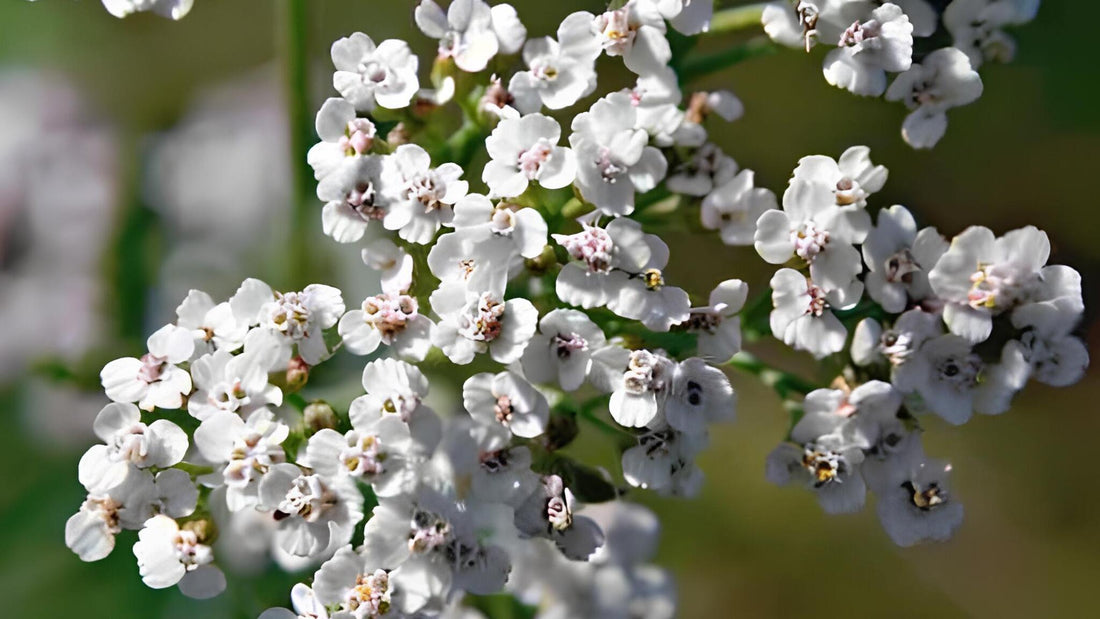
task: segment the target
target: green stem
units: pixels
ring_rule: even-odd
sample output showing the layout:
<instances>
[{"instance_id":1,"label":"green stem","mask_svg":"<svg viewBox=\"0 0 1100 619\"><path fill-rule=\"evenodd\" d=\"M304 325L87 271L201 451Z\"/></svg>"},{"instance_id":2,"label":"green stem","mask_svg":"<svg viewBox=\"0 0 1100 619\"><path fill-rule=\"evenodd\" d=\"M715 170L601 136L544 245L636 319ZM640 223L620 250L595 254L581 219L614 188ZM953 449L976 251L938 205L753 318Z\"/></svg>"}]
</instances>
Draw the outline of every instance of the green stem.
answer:
<instances>
[{"instance_id":1,"label":"green stem","mask_svg":"<svg viewBox=\"0 0 1100 619\"><path fill-rule=\"evenodd\" d=\"M739 352L727 364L737 369L756 376L766 385L776 391L783 399L794 393L805 395L818 388L818 386L793 374L774 369L764 363L748 352Z\"/></svg>"},{"instance_id":2,"label":"green stem","mask_svg":"<svg viewBox=\"0 0 1100 619\"><path fill-rule=\"evenodd\" d=\"M314 240L307 232L314 227L317 213L312 200L313 178L306 156L313 138L313 129L310 114L308 66L308 19L307 0L279 0L280 10L277 22L277 40L283 42L280 51L283 70L284 92L290 129L291 191L292 208L288 257L289 284L300 287L307 284L311 271L309 244Z\"/></svg>"},{"instance_id":3,"label":"green stem","mask_svg":"<svg viewBox=\"0 0 1100 619\"><path fill-rule=\"evenodd\" d=\"M733 7L715 12L712 17L708 34L724 33L761 25L762 16L766 3L755 3L747 5Z\"/></svg>"},{"instance_id":4,"label":"green stem","mask_svg":"<svg viewBox=\"0 0 1100 619\"><path fill-rule=\"evenodd\" d=\"M779 47L766 36L759 36L751 39L746 42L721 51L686 59L679 76L681 84L687 83L694 79L719 71L753 58L770 55L779 51Z\"/></svg>"}]
</instances>

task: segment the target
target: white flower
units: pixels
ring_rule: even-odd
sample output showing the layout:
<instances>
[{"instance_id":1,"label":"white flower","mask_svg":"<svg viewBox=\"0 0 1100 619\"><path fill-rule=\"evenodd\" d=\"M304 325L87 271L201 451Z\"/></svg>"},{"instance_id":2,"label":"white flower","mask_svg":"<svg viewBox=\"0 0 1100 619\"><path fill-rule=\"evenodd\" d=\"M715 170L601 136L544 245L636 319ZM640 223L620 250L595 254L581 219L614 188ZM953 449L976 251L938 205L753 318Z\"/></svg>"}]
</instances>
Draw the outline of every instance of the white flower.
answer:
<instances>
[{"instance_id":1,"label":"white flower","mask_svg":"<svg viewBox=\"0 0 1100 619\"><path fill-rule=\"evenodd\" d=\"M484 143L491 158L483 170L482 179L489 187L492 197L511 197L521 195L527 188L529 182L536 181L543 187L550 189L559 189L572 183L576 173L576 157L570 148L558 146L561 131L557 121L547 116L536 113L519 118L501 120Z\"/></svg>"},{"instance_id":2,"label":"white flower","mask_svg":"<svg viewBox=\"0 0 1100 619\"><path fill-rule=\"evenodd\" d=\"M856 280L841 288L828 289L792 269L784 268L777 271L770 283L774 308L770 316L770 325L774 336L795 349L808 351L819 359L843 349L847 336L847 330L831 310L835 309L849 309L857 304L862 293L863 284Z\"/></svg>"},{"instance_id":3,"label":"white flower","mask_svg":"<svg viewBox=\"0 0 1100 619\"><path fill-rule=\"evenodd\" d=\"M707 229L718 230L724 244L740 246L753 244L757 228L757 222L762 214L779 206L775 195L770 189L754 187L754 172L750 170L743 170L715 187L703 199L700 212L702 225Z\"/></svg>"},{"instance_id":4,"label":"white flower","mask_svg":"<svg viewBox=\"0 0 1100 619\"><path fill-rule=\"evenodd\" d=\"M353 429L367 431L374 427L379 416L395 415L408 426L412 440L421 452L430 454L442 436L441 422L436 414L421 401L428 394L429 386L428 380L418 368L405 362L392 359L379 359L369 363L364 367L362 384L367 394L356 399L351 403L349 414Z\"/></svg>"},{"instance_id":5,"label":"white flower","mask_svg":"<svg viewBox=\"0 0 1100 619\"><path fill-rule=\"evenodd\" d=\"M314 168L315 177L319 180L327 176L339 167L346 158L366 155L371 151L378 130L369 118L358 118L354 106L342 98L328 98L322 105L316 116L315 129L322 141L311 147L307 154L307 162Z\"/></svg>"},{"instance_id":6,"label":"white flower","mask_svg":"<svg viewBox=\"0 0 1100 619\"><path fill-rule=\"evenodd\" d=\"M576 184L584 198L609 215L627 215L633 211L635 194L650 191L664 177L667 170L667 162L659 150L649 145L646 131L636 128L637 116L629 94L619 92L607 95L594 103L589 111L574 116L569 142L576 154L578 166Z\"/></svg>"},{"instance_id":7,"label":"white flower","mask_svg":"<svg viewBox=\"0 0 1100 619\"><path fill-rule=\"evenodd\" d=\"M295 608L301 616L328 619L326 607L330 606L338 610L332 615L370 619L396 614L396 592L391 574L377 565L370 553L356 553L349 545L339 549L334 556L323 564L314 576L314 590L298 589L306 585L296 585L291 594L297 593L300 597L294 598Z\"/></svg>"},{"instance_id":8,"label":"white flower","mask_svg":"<svg viewBox=\"0 0 1100 619\"><path fill-rule=\"evenodd\" d=\"M858 231L861 227L864 232L870 227L870 218L863 209L843 209L835 204L834 188L828 184L800 179L794 179L783 196L783 210L768 210L758 219L754 245L758 253L770 264L784 264L795 256L809 265L810 275L815 283L827 289L838 289L848 287L862 270L862 263L859 252L852 245L863 239ZM850 225L849 217L855 215L866 219L867 225Z\"/></svg>"},{"instance_id":9,"label":"white flower","mask_svg":"<svg viewBox=\"0 0 1100 619\"><path fill-rule=\"evenodd\" d=\"M302 557L312 557L328 548L342 546L351 539L355 525L362 520L362 497L354 481L346 477L324 478L315 474L307 474L295 465L285 463L272 465L259 483L260 504L267 510L273 510L273 516L279 525L274 538L281 549L292 555Z\"/></svg>"},{"instance_id":10,"label":"white flower","mask_svg":"<svg viewBox=\"0 0 1100 619\"><path fill-rule=\"evenodd\" d=\"M886 460L883 466L884 472L871 488L879 495L876 510L883 528L894 542L900 546L911 546L924 540L944 541L950 538L963 520L964 510L950 490L946 479L953 467L941 461L927 459L918 441L910 441L906 448Z\"/></svg>"},{"instance_id":11,"label":"white flower","mask_svg":"<svg viewBox=\"0 0 1100 619\"><path fill-rule=\"evenodd\" d=\"M665 182L669 191L693 196L707 196L718 187L726 184L736 176L739 170L738 165L734 159L722 151L720 147L711 142L707 142L694 151L690 159L678 165L672 170Z\"/></svg>"},{"instance_id":12,"label":"white flower","mask_svg":"<svg viewBox=\"0 0 1100 619\"><path fill-rule=\"evenodd\" d=\"M222 350L201 357L192 363L191 370L195 391L188 399L187 409L190 414L201 421L218 412L234 413L246 419L252 412L268 405L278 406L282 404L282 393L279 388L268 383L268 368L272 365L273 355L278 353L272 346L266 349L253 350L236 356Z\"/></svg>"},{"instance_id":13,"label":"white flower","mask_svg":"<svg viewBox=\"0 0 1100 619\"><path fill-rule=\"evenodd\" d=\"M410 476L411 471L407 463L411 440L409 430L399 417L392 415L379 415L367 424L361 417L356 428L343 434L330 429L323 429L311 436L298 460L303 466L307 466L326 479L345 475L365 483L369 483L377 496L386 497L395 495L408 490L411 482L416 483Z\"/></svg>"},{"instance_id":14,"label":"white flower","mask_svg":"<svg viewBox=\"0 0 1100 619\"><path fill-rule=\"evenodd\" d=\"M515 212L505 206L499 209L492 206L484 196L473 194L459 201L457 213L464 213L473 218L473 211L480 215L488 211L495 219L480 225L458 228L455 232L441 235L429 251L428 264L431 271L444 285L456 285L470 291L481 291L499 296L504 293L508 279L524 266L518 250L540 254L544 245L534 248L540 239L545 224L534 209L525 208Z\"/></svg>"},{"instance_id":15,"label":"white flower","mask_svg":"<svg viewBox=\"0 0 1100 619\"><path fill-rule=\"evenodd\" d=\"M919 398L912 406L922 406L954 425L960 425L968 421L973 411L985 414L998 414L1007 410L1013 395L1025 385L1030 373L1030 367L1021 344L1013 339L1004 345L998 363L985 363L965 339L952 334L946 334L925 341L916 352L894 370L891 380L901 392L916 394Z\"/></svg>"},{"instance_id":16,"label":"white flower","mask_svg":"<svg viewBox=\"0 0 1100 619\"><path fill-rule=\"evenodd\" d=\"M383 220L383 225L389 230L397 230L401 238L413 243L428 244L442 225L450 225L453 218L452 205L467 193L469 183L459 180L464 171L455 163L445 163L435 168L431 167L430 157L424 149L414 144L403 144L391 155L394 169L393 178L397 194L397 201L391 205Z\"/></svg>"},{"instance_id":17,"label":"white flower","mask_svg":"<svg viewBox=\"0 0 1100 619\"><path fill-rule=\"evenodd\" d=\"M92 493L103 493L124 482L132 467L143 469L152 467L165 468L175 465L182 460L188 447L187 434L173 422L161 418L147 425L141 422L139 409L131 403L111 403L104 407L97 416L94 425L95 435L106 444L92 446L82 457L79 463L79 480Z\"/></svg>"},{"instance_id":18,"label":"white flower","mask_svg":"<svg viewBox=\"0 0 1100 619\"><path fill-rule=\"evenodd\" d=\"M204 419L195 432L195 446L204 459L221 468L218 482L227 486L225 500L230 511L234 512L259 505L259 490L261 481L274 465L285 463L286 457L282 444L288 437L290 430L288 426L275 418L271 411L264 409L255 412L246 422L236 415L226 412L213 413Z\"/></svg>"},{"instance_id":19,"label":"white flower","mask_svg":"<svg viewBox=\"0 0 1100 619\"><path fill-rule=\"evenodd\" d=\"M874 165L870 158L870 149L865 146L854 146L849 148L836 160L826 156L818 155L803 157L792 174L794 180L802 180L823 184L829 187L835 197L835 204L839 207L853 207L864 209L867 205L867 198L882 189L888 179L888 171L883 165ZM854 237L854 242L862 242L862 237L870 227L870 217L864 214L854 214L854 208L846 212L850 218L859 218L861 222L865 220L867 224L854 226L860 232Z\"/></svg>"},{"instance_id":20,"label":"white flower","mask_svg":"<svg viewBox=\"0 0 1100 619\"><path fill-rule=\"evenodd\" d=\"M1033 19L1040 4L1039 0L955 0L948 5L943 14L943 23L954 39L954 45L969 57L971 65L976 69L985 61L1009 62L1015 54L1015 41L1001 30L1005 26L1020 25Z\"/></svg>"},{"instance_id":21,"label":"white flower","mask_svg":"<svg viewBox=\"0 0 1100 619\"><path fill-rule=\"evenodd\" d=\"M625 349L609 346L603 333L583 312L569 309L555 309L544 315L539 322L539 332L533 336L525 350L521 360L524 373L534 383L557 383L565 391L571 392L579 389L591 372L600 372L598 352L605 349L618 349L624 356L619 366L626 366Z\"/></svg>"},{"instance_id":22,"label":"white flower","mask_svg":"<svg viewBox=\"0 0 1100 619\"><path fill-rule=\"evenodd\" d=\"M692 434L701 434L705 432L708 423L732 421L735 414L736 396L725 374L719 369L706 364L702 359L694 357L677 364L672 377L671 388L664 406L664 417L670 427L681 432Z\"/></svg>"},{"instance_id":23,"label":"white flower","mask_svg":"<svg viewBox=\"0 0 1100 619\"><path fill-rule=\"evenodd\" d=\"M636 74L643 75L656 72L666 66L671 58L671 51L668 41L665 37L665 23L653 0L630 0L621 8L607 11L593 18L592 30L603 51L609 56L621 56L626 67Z\"/></svg>"},{"instance_id":24,"label":"white flower","mask_svg":"<svg viewBox=\"0 0 1100 619\"><path fill-rule=\"evenodd\" d=\"M1047 275L1057 273L1060 267L1045 266L1050 252L1050 243L1045 233L1031 226L1012 231L997 239L987 227L973 226L951 240L950 246L928 275L934 293L945 302L944 320L952 332L975 344L987 339L992 331L993 317L1049 296L1062 296L1062 290L1043 290L1042 283ZM1065 292L1071 299L1076 295L1071 281L1065 281L1068 288Z\"/></svg>"},{"instance_id":25,"label":"white flower","mask_svg":"<svg viewBox=\"0 0 1100 619\"><path fill-rule=\"evenodd\" d=\"M698 352L704 359L716 363L725 363L741 350L741 326L740 319L737 315L743 307L748 293L748 287L742 280L732 279L719 283L710 294L707 306L692 308L689 318L683 325L687 330L698 334Z\"/></svg>"},{"instance_id":26,"label":"white flower","mask_svg":"<svg viewBox=\"0 0 1100 619\"><path fill-rule=\"evenodd\" d=\"M78 512L69 518L65 527L65 544L84 561L97 561L107 556L114 548L116 535L123 529L140 529L143 523L154 514L162 513L174 518L187 516L194 512L199 494L189 475L182 470L168 469L160 472L155 476L144 470L132 469L121 483L104 492L90 492Z\"/></svg>"},{"instance_id":27,"label":"white flower","mask_svg":"<svg viewBox=\"0 0 1100 619\"><path fill-rule=\"evenodd\" d=\"M175 20L181 19L188 14L192 7L194 0L102 0L104 6L111 15L120 18L126 17L136 12L151 11L159 15Z\"/></svg>"},{"instance_id":28,"label":"white flower","mask_svg":"<svg viewBox=\"0 0 1100 619\"><path fill-rule=\"evenodd\" d=\"M164 515L157 515L146 521L133 548L143 582L151 588L158 589L170 587L178 583L189 573L193 573L201 566L209 564L213 561L213 551L195 531L189 528L181 528L174 519Z\"/></svg>"},{"instance_id":29,"label":"white flower","mask_svg":"<svg viewBox=\"0 0 1100 619\"><path fill-rule=\"evenodd\" d=\"M606 305L611 298L617 295L623 279L630 273L640 273L650 261L654 252L667 254L667 247L657 236L644 234L637 222L624 217L612 220L604 229L584 222L582 232L570 235L556 234L552 235L555 241L566 249L572 259L576 261L563 266L556 281L556 293L563 302L588 308Z\"/></svg>"},{"instance_id":30,"label":"white flower","mask_svg":"<svg viewBox=\"0 0 1100 619\"><path fill-rule=\"evenodd\" d=\"M918 232L913 217L906 208L896 205L879 212L876 226L867 236L862 247L863 257L869 271L865 278L867 293L889 313L899 313L905 310L910 300L919 302L933 295L928 280L928 272L948 247L947 242L935 228L924 228Z\"/></svg>"},{"instance_id":31,"label":"white flower","mask_svg":"<svg viewBox=\"0 0 1100 619\"><path fill-rule=\"evenodd\" d=\"M495 361L506 364L518 360L536 329L539 312L529 300L521 298L505 300L493 292L479 293L468 289L460 282L445 282L431 296L432 307L441 318L432 334L432 343L443 351L454 364L469 364L476 354L488 352Z\"/></svg>"},{"instance_id":32,"label":"white flower","mask_svg":"<svg viewBox=\"0 0 1100 619\"><path fill-rule=\"evenodd\" d=\"M542 105L554 110L567 107L593 92L596 86L595 60L601 51L598 42L590 34L592 15L585 12L577 12L566 17L557 29L557 39L546 37L531 39L524 44L522 56L529 70L515 73L508 83L508 91L515 97L514 106L522 113L536 112Z\"/></svg>"},{"instance_id":33,"label":"white flower","mask_svg":"<svg viewBox=\"0 0 1100 619\"><path fill-rule=\"evenodd\" d=\"M627 366L612 394L609 403L609 411L616 422L627 427L658 426L663 419L660 415L671 392L676 364L665 356L645 350L636 350L631 352Z\"/></svg>"},{"instance_id":34,"label":"white flower","mask_svg":"<svg viewBox=\"0 0 1100 619\"><path fill-rule=\"evenodd\" d=\"M350 310L339 320L338 331L348 351L358 355L371 354L381 342L390 347L396 355L416 361L423 361L431 347L430 334L433 324L431 320L418 312L418 305L415 298L402 293L383 293L363 300L361 309Z\"/></svg>"},{"instance_id":35,"label":"white flower","mask_svg":"<svg viewBox=\"0 0 1100 619\"><path fill-rule=\"evenodd\" d=\"M911 112L902 123L902 134L905 141L915 148L931 148L944 136L947 125L946 111L951 108L966 105L978 99L982 95L983 85L981 78L964 53L955 48L941 48L925 56L921 63L914 63L909 70L898 76L885 93L886 100L902 101Z\"/></svg>"},{"instance_id":36,"label":"white flower","mask_svg":"<svg viewBox=\"0 0 1100 619\"><path fill-rule=\"evenodd\" d=\"M542 537L552 540L566 557L573 560L587 560L604 542L603 533L596 522L588 517L574 513L574 496L557 475L544 476L539 487L515 510L515 526L521 534L530 537Z\"/></svg>"},{"instance_id":37,"label":"white flower","mask_svg":"<svg viewBox=\"0 0 1100 619\"><path fill-rule=\"evenodd\" d=\"M300 292L275 293L265 282L249 278L241 286L230 302L237 318L260 328L254 332L256 339L251 339L246 348L273 344L279 346L285 356L289 355L291 347L296 345L298 354L308 365L316 365L330 354L324 340L324 331L336 325L345 308L340 291L330 286L319 284L310 284Z\"/></svg>"},{"instance_id":38,"label":"white flower","mask_svg":"<svg viewBox=\"0 0 1100 619\"><path fill-rule=\"evenodd\" d=\"M363 262L370 268L380 272L380 283L382 291L388 293L402 293L408 290L412 284L413 259L407 252L396 245L392 240L385 238L380 238L370 242L362 251Z\"/></svg>"},{"instance_id":39,"label":"white flower","mask_svg":"<svg viewBox=\"0 0 1100 619\"><path fill-rule=\"evenodd\" d=\"M236 320L228 303L215 304L208 294L199 290L191 290L185 299L176 309L178 327L189 329L195 342L193 356L200 355L218 350L233 352L241 347L248 329L247 324L241 324Z\"/></svg>"},{"instance_id":40,"label":"white flower","mask_svg":"<svg viewBox=\"0 0 1100 619\"><path fill-rule=\"evenodd\" d=\"M183 395L190 393L192 386L190 374L175 365L190 360L194 349L194 342L190 330L172 325L166 325L152 334L147 341L148 353L139 358L120 358L107 363L99 375L106 394L113 401L123 403L137 403L141 409L151 411L155 408L179 409L183 402Z\"/></svg>"},{"instance_id":41,"label":"white flower","mask_svg":"<svg viewBox=\"0 0 1100 619\"><path fill-rule=\"evenodd\" d=\"M769 454L766 464L767 479L773 484L784 485L793 482L802 484L813 490L823 510L831 514L856 512L863 507L866 494L866 486L859 469L864 457L862 450L837 432L821 433L830 426L835 430L845 421L844 417L837 415L826 417L818 415L807 415L795 425L790 438L793 443L782 443Z\"/></svg>"},{"instance_id":42,"label":"white flower","mask_svg":"<svg viewBox=\"0 0 1100 619\"><path fill-rule=\"evenodd\" d=\"M1078 382L1084 375L1089 363L1089 352L1082 340L1067 333L1044 333L1038 329L1029 331L1021 335L1021 342L1024 347L1024 354L1031 366L1031 374L1034 379L1051 386L1064 387Z\"/></svg>"},{"instance_id":43,"label":"white flower","mask_svg":"<svg viewBox=\"0 0 1100 619\"><path fill-rule=\"evenodd\" d=\"M511 446L512 433L499 425L486 425L474 423L472 419L458 417L452 419L438 453L443 453L448 458L454 484L460 487L468 484L469 494L465 500L515 505L530 494L539 480L538 475L531 471L532 457L531 450L525 445Z\"/></svg>"},{"instance_id":44,"label":"white flower","mask_svg":"<svg viewBox=\"0 0 1100 619\"><path fill-rule=\"evenodd\" d=\"M397 200L398 183L392 168L392 160L386 157L368 155L344 160L317 184L317 197L326 203L322 210L322 223L324 233L340 243L352 243L362 239L371 221L382 221L387 215L390 208Z\"/></svg>"},{"instance_id":45,"label":"white flower","mask_svg":"<svg viewBox=\"0 0 1100 619\"><path fill-rule=\"evenodd\" d=\"M500 424L518 437L531 438L541 435L545 431L549 418L549 408L545 397L519 375L512 372L502 372L495 375L488 373L475 374L466 380L462 390L464 407L475 421L488 425Z\"/></svg>"},{"instance_id":46,"label":"white flower","mask_svg":"<svg viewBox=\"0 0 1100 619\"><path fill-rule=\"evenodd\" d=\"M547 224L537 209L526 208L503 201L494 206L489 199L479 194L469 194L455 204L455 219L453 223L456 230L469 233L468 239L478 245L492 244L508 247L510 259L519 256L530 259L540 255L547 243ZM495 250L482 249L488 258L502 252ZM500 264L506 271L512 265ZM432 270L436 275L443 278L442 274ZM428 262L431 266L431 254Z\"/></svg>"},{"instance_id":47,"label":"white flower","mask_svg":"<svg viewBox=\"0 0 1100 619\"><path fill-rule=\"evenodd\" d=\"M399 109L407 107L420 87L417 76L418 60L404 41L393 39L383 41L376 46L369 36L357 32L348 37L339 39L332 45L331 54L336 71L333 77L333 87L359 111L370 112L377 106L390 109Z\"/></svg>"},{"instance_id":48,"label":"white flower","mask_svg":"<svg viewBox=\"0 0 1100 619\"><path fill-rule=\"evenodd\" d=\"M706 446L706 433L694 434L681 432L666 426L637 436L638 444L624 451L621 460L624 478L631 486L663 492L673 489L677 475L682 471L697 468L694 464L694 457ZM694 492L677 492L681 495L692 496Z\"/></svg>"},{"instance_id":49,"label":"white flower","mask_svg":"<svg viewBox=\"0 0 1100 619\"><path fill-rule=\"evenodd\" d=\"M904 72L911 67L913 46L913 27L907 16L897 4L885 3L872 11L867 21L853 23L841 36L838 49L829 52L825 59L824 74L830 84L846 89L855 94L865 96L881 96L886 90L886 72Z\"/></svg>"},{"instance_id":50,"label":"white flower","mask_svg":"<svg viewBox=\"0 0 1100 619\"><path fill-rule=\"evenodd\" d=\"M482 0L456 0L451 3L446 14L433 0L424 0L416 7L414 15L417 25L425 35L439 40L439 58L454 58L455 63L462 71L477 72L484 70L489 62L498 52L513 53L519 49L526 36L526 30L519 21L514 8L506 4L491 8Z\"/></svg>"}]
</instances>

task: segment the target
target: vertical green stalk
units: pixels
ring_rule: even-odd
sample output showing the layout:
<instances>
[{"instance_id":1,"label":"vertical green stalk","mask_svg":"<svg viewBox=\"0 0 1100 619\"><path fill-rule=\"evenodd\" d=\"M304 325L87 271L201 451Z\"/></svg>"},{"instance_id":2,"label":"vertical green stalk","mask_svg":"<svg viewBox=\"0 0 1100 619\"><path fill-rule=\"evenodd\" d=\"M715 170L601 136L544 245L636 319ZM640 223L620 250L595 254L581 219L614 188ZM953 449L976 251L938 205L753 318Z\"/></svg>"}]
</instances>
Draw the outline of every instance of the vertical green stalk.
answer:
<instances>
[{"instance_id":1,"label":"vertical green stalk","mask_svg":"<svg viewBox=\"0 0 1100 619\"><path fill-rule=\"evenodd\" d=\"M307 0L278 0L279 13L276 22L276 38L280 46L280 58L283 71L283 85L289 125L289 142L291 162L291 192L292 208L288 244L287 284L297 287L307 285L312 269L308 244L311 236L306 232L312 229L317 213L313 206L313 177L305 157L314 135L310 116Z\"/></svg>"}]
</instances>

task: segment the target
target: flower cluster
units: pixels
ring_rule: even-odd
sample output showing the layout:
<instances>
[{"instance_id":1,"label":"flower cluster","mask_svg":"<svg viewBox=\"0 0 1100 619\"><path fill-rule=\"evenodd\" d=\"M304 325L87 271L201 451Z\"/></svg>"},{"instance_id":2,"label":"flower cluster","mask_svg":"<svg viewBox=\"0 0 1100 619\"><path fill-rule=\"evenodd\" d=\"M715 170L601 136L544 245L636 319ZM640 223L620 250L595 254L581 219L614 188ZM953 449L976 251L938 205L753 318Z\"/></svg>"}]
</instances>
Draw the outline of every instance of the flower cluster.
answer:
<instances>
[{"instance_id":1,"label":"flower cluster","mask_svg":"<svg viewBox=\"0 0 1100 619\"><path fill-rule=\"evenodd\" d=\"M1046 265L1050 243L1033 227L998 236L983 227L970 228L949 242L896 205L873 216L868 206L888 177L865 147L801 160L780 200L707 137L744 111L729 91L682 93L669 28L688 35L707 30L712 6L704 0L628 0L598 14L573 12L548 37L529 37L513 6L454 0L446 9L425 0L413 12L420 31L439 45L425 89L419 60L405 41L352 34L331 45L333 96L320 107L308 160L316 179L323 231L337 243L361 245L364 264L379 275L379 291L348 308L340 290L319 283L286 293L250 278L225 302L193 290L178 308L176 321L151 334L145 354L109 362L100 375L109 403L95 423L101 443L88 450L78 471L89 497L66 525L66 542L85 561L106 557L122 529L139 530L133 550L144 582L201 597L218 593L226 583L214 560L245 544L290 569L314 569L313 579L291 590L293 609L271 608L264 617L462 617L475 597L506 591L546 616L675 616L675 597L668 574L650 564L658 525L652 513L623 499L636 488L688 498L700 492L704 476L696 461L714 424L733 420L737 399L722 365L758 373L799 411L788 439L767 459L767 475L774 482L803 481L830 513L858 510L872 488L886 532L900 545L948 537L961 521L963 508L947 490L947 465L924 457L917 416L929 412L960 424L973 412L1002 413L1030 377L1057 386L1074 382L1087 366L1087 352L1071 331L1083 311L1079 276L1071 268ZM930 86L913 74L911 17L894 3L838 2L855 24L835 32L842 46L828 57L826 76L855 90L883 94L887 70ZM669 247L655 231L671 221L716 232L727 245L753 246L767 263L781 266L754 301L740 279L718 281L706 297L673 285ZM768 330L784 344L845 366L829 390L767 367L742 351L742 319L755 337ZM344 406L315 397L314 368L339 353L365 357L360 394ZM615 442L618 471L592 467L563 451L586 426L599 429ZM829 37L832 13L802 1L795 16L801 44ZM628 88L597 93L599 65L620 63L631 76Z\"/></svg>"},{"instance_id":2,"label":"flower cluster","mask_svg":"<svg viewBox=\"0 0 1100 619\"><path fill-rule=\"evenodd\" d=\"M831 84L860 96L881 97L903 103L910 111L901 128L904 139L915 148L931 148L944 136L947 126L946 110L971 103L981 96L983 87L978 70L985 61L1009 62L1015 53L1015 43L1003 29L1032 21L1038 10L1040 0L955 0L946 3L921 0L874 1L864 0L782 0L768 4L762 14L766 33L777 43L809 51L819 43L829 47L823 63L824 78ZM939 41L949 39L952 45L936 48ZM897 75L888 86L888 73Z\"/></svg>"}]
</instances>

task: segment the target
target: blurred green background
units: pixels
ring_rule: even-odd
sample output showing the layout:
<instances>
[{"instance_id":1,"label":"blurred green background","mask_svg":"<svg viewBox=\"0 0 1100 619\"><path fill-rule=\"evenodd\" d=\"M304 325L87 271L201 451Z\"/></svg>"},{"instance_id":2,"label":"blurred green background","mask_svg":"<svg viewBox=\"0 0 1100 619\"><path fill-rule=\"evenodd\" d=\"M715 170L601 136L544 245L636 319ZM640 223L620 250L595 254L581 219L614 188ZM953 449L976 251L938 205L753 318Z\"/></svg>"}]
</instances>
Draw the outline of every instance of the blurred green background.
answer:
<instances>
[{"instance_id":1,"label":"blurred green background","mask_svg":"<svg viewBox=\"0 0 1100 619\"><path fill-rule=\"evenodd\" d=\"M763 480L763 458L786 431L787 421L774 395L744 376L733 376L741 397L737 424L716 429L701 463L708 480L698 501L644 500L661 514L664 526L658 561L677 574L682 616L1097 617L1100 603L1092 587L1100 573L1100 503L1093 450L1100 435L1100 380L1092 371L1080 385L1060 390L1030 384L1007 415L976 418L960 429L927 419L926 449L955 463L954 492L966 503L966 521L951 543L897 550L881 531L872 507L852 516L825 517L808 492L772 487ZM892 173L875 206L901 203L948 235L976 222L1000 232L1030 223L1048 230L1055 248L1052 262L1071 264L1083 273L1087 305L1097 307L1097 164L1100 160L1099 76L1090 35L1080 30L1096 19L1093 2L1045 2L1035 23L1012 32L1020 48L1013 64L984 67L985 96L974 105L951 112L947 137L931 152L912 152L899 137L903 108L880 101L861 100L825 84L818 59L792 51L743 63L699 85L732 89L745 102L746 116L713 136L742 166L757 170L757 183L780 192L798 158L815 152L837 156L850 144L867 144ZM148 232L148 196L136 187L147 135L177 126L199 93L220 84L237 83L249 105L282 107L272 78L253 88L254 74L277 71L276 1L197 0L193 12L178 24L146 14L117 21L96 0L9 0L0 5L0 66L50 70L67 77L86 98L81 111L118 133L121 207L102 270L109 283L108 302L98 361L134 353L149 325L164 321L179 292L152 299L140 288L166 268L133 247L161 246L172 231ZM285 599L292 576L259 575L233 582L227 595L209 602L190 602L174 590L154 592L141 585L125 534L110 559L84 565L63 545L63 524L84 497L75 475L89 416L71 416L62 399L39 396L79 380L60 367L38 363L35 372L10 376L0 390L0 463L5 476L0 492L0 616L30 619L78 613L84 617L247 617ZM332 40L359 29L380 38L411 38L417 50L430 55L433 43L413 33L411 0L310 0L311 109L330 93L328 48ZM672 236L671 278L698 294L727 277L742 277L759 289L770 273L749 251L724 248L712 238ZM280 281L280 263L260 253L213 266L222 280L206 283L199 272L184 269L178 287L202 287L224 296L246 275ZM601 1L515 2L532 35L551 34L562 17L576 9L600 10ZM260 147L240 152L268 170L286 171L287 151ZM333 282L341 260L357 261L357 248L323 259L314 280ZM813 373L808 359L762 346L756 352ZM315 229L294 232L312 235L318 246L332 245ZM1097 329L1091 328L1089 345L1095 357ZM5 116L0 123L15 126L23 119Z\"/></svg>"}]
</instances>

